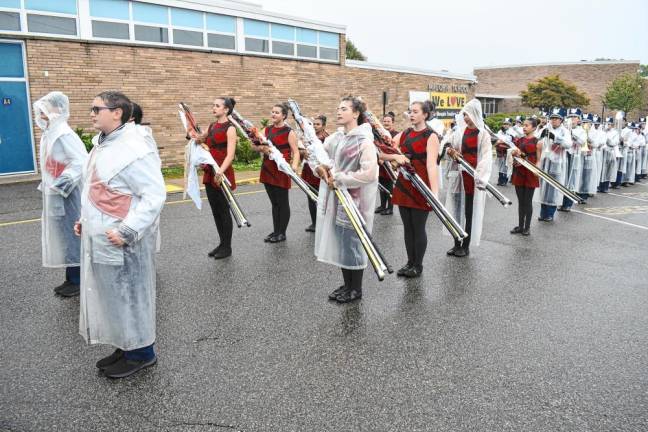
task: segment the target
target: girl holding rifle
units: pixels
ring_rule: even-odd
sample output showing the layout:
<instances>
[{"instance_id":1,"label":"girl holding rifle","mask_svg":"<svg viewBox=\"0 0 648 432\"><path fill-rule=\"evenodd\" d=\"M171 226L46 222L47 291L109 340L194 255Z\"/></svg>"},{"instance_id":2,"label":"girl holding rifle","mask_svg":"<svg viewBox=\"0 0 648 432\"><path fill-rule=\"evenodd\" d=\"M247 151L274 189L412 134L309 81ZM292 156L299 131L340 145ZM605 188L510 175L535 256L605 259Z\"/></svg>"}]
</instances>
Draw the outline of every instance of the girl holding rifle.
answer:
<instances>
[{"instance_id":1,"label":"girl holding rifle","mask_svg":"<svg viewBox=\"0 0 648 432\"><path fill-rule=\"evenodd\" d=\"M327 118L323 113L314 118L313 124L318 140L319 138L322 143L329 135L326 129ZM319 190L320 183L320 179L314 175L308 163L304 163L302 170L301 177L304 181L317 190ZM315 232L317 203L311 199L307 197L309 211L311 218L311 225L304 230L307 232ZM307 149L300 149L300 156L303 160L307 159Z\"/></svg>"},{"instance_id":2,"label":"girl holding rifle","mask_svg":"<svg viewBox=\"0 0 648 432\"><path fill-rule=\"evenodd\" d=\"M232 164L235 154L237 139L236 130L227 117L233 110L236 102L233 98L225 97L219 97L214 100L212 111L216 121L210 124L207 131L201 135L192 132L191 137L199 143L203 143L209 147L209 152L220 167L216 171L210 166L205 167L203 181L220 240L220 245L210 252L207 255L218 260L232 255L231 243L233 224L228 202L219 188L224 176L230 181L232 191L236 188L234 172Z\"/></svg>"},{"instance_id":3,"label":"girl holding rifle","mask_svg":"<svg viewBox=\"0 0 648 432\"><path fill-rule=\"evenodd\" d=\"M393 191L393 184L392 180L383 166L379 166L379 182L385 189L380 191L380 206L375 209L375 213L383 215L389 215L393 214L393 201L390 195ZM393 112L389 112L383 116L382 123L385 128L393 138L400 133L394 129L395 115Z\"/></svg>"},{"instance_id":4,"label":"girl holding rifle","mask_svg":"<svg viewBox=\"0 0 648 432\"><path fill-rule=\"evenodd\" d=\"M428 127L426 122L430 119L435 108L429 100L424 102L414 102L410 107L409 115L412 126L394 137L394 142L398 143L402 155L397 154L389 155L384 153L381 157L385 160L389 160L401 164L410 163L424 182L429 185L433 193L438 196L438 173L436 159L439 152L439 140L436 134ZM394 204L398 205L404 229L404 238L408 259L406 264L397 271L397 275L410 278L419 277L422 273L423 267L422 263L427 247L426 222L431 208L423 197L404 176L399 176L396 185L393 197Z\"/></svg>"}]
</instances>

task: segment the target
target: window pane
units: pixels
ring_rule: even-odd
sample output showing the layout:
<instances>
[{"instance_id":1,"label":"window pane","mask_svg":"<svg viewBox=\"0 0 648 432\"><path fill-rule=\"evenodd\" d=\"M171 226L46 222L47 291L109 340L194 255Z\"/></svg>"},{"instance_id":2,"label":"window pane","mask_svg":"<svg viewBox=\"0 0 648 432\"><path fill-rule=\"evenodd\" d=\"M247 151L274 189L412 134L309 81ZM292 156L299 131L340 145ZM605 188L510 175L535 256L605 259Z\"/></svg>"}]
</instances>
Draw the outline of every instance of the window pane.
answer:
<instances>
[{"instance_id":1,"label":"window pane","mask_svg":"<svg viewBox=\"0 0 648 432\"><path fill-rule=\"evenodd\" d=\"M135 25L135 39L141 41L155 42L159 42L168 43L168 31L166 28L152 27L139 25Z\"/></svg>"},{"instance_id":2,"label":"window pane","mask_svg":"<svg viewBox=\"0 0 648 432\"><path fill-rule=\"evenodd\" d=\"M20 0L0 0L0 7L10 8L14 8L17 9L21 8Z\"/></svg>"},{"instance_id":3,"label":"window pane","mask_svg":"<svg viewBox=\"0 0 648 432\"><path fill-rule=\"evenodd\" d=\"M313 46L297 45L297 55L301 57L317 58L317 47Z\"/></svg>"},{"instance_id":4,"label":"window pane","mask_svg":"<svg viewBox=\"0 0 648 432\"><path fill-rule=\"evenodd\" d=\"M132 3L133 11L133 20L142 22L159 24L168 25L168 13L166 7L157 5L134 2Z\"/></svg>"},{"instance_id":5,"label":"window pane","mask_svg":"<svg viewBox=\"0 0 648 432\"><path fill-rule=\"evenodd\" d=\"M288 55L293 56L294 54L294 44L285 42L273 41L272 46L272 50L274 54Z\"/></svg>"},{"instance_id":6,"label":"window pane","mask_svg":"<svg viewBox=\"0 0 648 432\"><path fill-rule=\"evenodd\" d=\"M0 43L0 56L3 60L0 64L0 77L20 78L24 77L23 61L22 52L22 48L20 44L10 43Z\"/></svg>"},{"instance_id":7,"label":"window pane","mask_svg":"<svg viewBox=\"0 0 648 432\"><path fill-rule=\"evenodd\" d=\"M0 30L13 31L20 31L20 17L19 13L0 12Z\"/></svg>"},{"instance_id":8,"label":"window pane","mask_svg":"<svg viewBox=\"0 0 648 432\"><path fill-rule=\"evenodd\" d=\"M320 47L320 57L321 59L332 60L338 60L338 50L336 49L326 48Z\"/></svg>"},{"instance_id":9,"label":"window pane","mask_svg":"<svg viewBox=\"0 0 648 432\"><path fill-rule=\"evenodd\" d=\"M320 46L323 46L331 48L339 48L339 35L334 33L323 32L319 32L319 42Z\"/></svg>"},{"instance_id":10,"label":"window pane","mask_svg":"<svg viewBox=\"0 0 648 432\"><path fill-rule=\"evenodd\" d=\"M245 38L245 47L246 51L258 52L262 52L269 53L269 48L268 41L266 40L257 39L249 38Z\"/></svg>"},{"instance_id":11,"label":"window pane","mask_svg":"<svg viewBox=\"0 0 648 432\"><path fill-rule=\"evenodd\" d=\"M295 37L295 32L294 27L287 26L278 24L272 24L271 29L272 39L279 39L291 41L294 41Z\"/></svg>"},{"instance_id":12,"label":"window pane","mask_svg":"<svg viewBox=\"0 0 648 432\"><path fill-rule=\"evenodd\" d=\"M210 30L227 33L236 33L236 21L234 17L212 14L207 14L207 29Z\"/></svg>"},{"instance_id":13,"label":"window pane","mask_svg":"<svg viewBox=\"0 0 648 432\"><path fill-rule=\"evenodd\" d=\"M129 28L128 24L122 23L108 22L98 21L92 20L92 31L94 37L108 38L119 39L129 39Z\"/></svg>"},{"instance_id":14,"label":"window pane","mask_svg":"<svg viewBox=\"0 0 648 432\"><path fill-rule=\"evenodd\" d=\"M247 36L269 37L269 23L265 22L258 21L254 20L246 19L244 21L244 34Z\"/></svg>"},{"instance_id":15,"label":"window pane","mask_svg":"<svg viewBox=\"0 0 648 432\"><path fill-rule=\"evenodd\" d=\"M297 41L299 42L311 44L317 44L317 31L313 30L305 29L301 28L297 28Z\"/></svg>"},{"instance_id":16,"label":"window pane","mask_svg":"<svg viewBox=\"0 0 648 432\"><path fill-rule=\"evenodd\" d=\"M77 15L76 0L58 0L54 1L50 0L25 0L25 8L27 9L52 12L73 14Z\"/></svg>"},{"instance_id":17,"label":"window pane","mask_svg":"<svg viewBox=\"0 0 648 432\"><path fill-rule=\"evenodd\" d=\"M195 28L202 29L203 27L203 16L202 12L188 10L184 9L171 8L171 16L172 24L176 26Z\"/></svg>"},{"instance_id":18,"label":"window pane","mask_svg":"<svg viewBox=\"0 0 648 432\"><path fill-rule=\"evenodd\" d=\"M208 45L209 47L235 50L235 36L212 34L208 34Z\"/></svg>"},{"instance_id":19,"label":"window pane","mask_svg":"<svg viewBox=\"0 0 648 432\"><path fill-rule=\"evenodd\" d=\"M91 16L96 17L111 18L125 20L129 20L129 5L127 0L90 0L90 12Z\"/></svg>"},{"instance_id":20,"label":"window pane","mask_svg":"<svg viewBox=\"0 0 648 432\"><path fill-rule=\"evenodd\" d=\"M72 18L56 17L50 16L36 15L28 14L27 18L28 30L29 32L57 34L64 35L76 35L76 20Z\"/></svg>"},{"instance_id":21,"label":"window pane","mask_svg":"<svg viewBox=\"0 0 648 432\"><path fill-rule=\"evenodd\" d=\"M174 40L174 44L190 45L195 46L203 46L203 33L199 32L180 30L175 29L173 32Z\"/></svg>"}]
</instances>

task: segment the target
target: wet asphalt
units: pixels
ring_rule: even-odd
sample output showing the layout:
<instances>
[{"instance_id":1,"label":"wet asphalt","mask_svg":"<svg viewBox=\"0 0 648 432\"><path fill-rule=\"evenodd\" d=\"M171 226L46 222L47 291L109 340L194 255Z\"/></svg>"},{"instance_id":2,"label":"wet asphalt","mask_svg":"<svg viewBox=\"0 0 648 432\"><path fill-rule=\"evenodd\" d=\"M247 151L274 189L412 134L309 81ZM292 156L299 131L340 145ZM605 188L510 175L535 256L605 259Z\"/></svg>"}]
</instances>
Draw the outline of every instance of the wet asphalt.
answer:
<instances>
[{"instance_id":1,"label":"wet asphalt","mask_svg":"<svg viewBox=\"0 0 648 432\"><path fill-rule=\"evenodd\" d=\"M637 185L592 198L581 213L559 214L555 223L533 222L530 238L508 234L517 221L517 203L512 185L500 189L516 203L506 210L495 200L488 201L482 243L466 260L445 256L452 242L433 215L428 220L428 247L421 279L405 280L392 275L380 283L370 269L365 272L363 300L346 306L327 302L327 294L341 283L340 270L313 259L313 234L303 232L309 221L306 197L296 188L290 193L292 214L286 243L264 244L262 238L271 231L270 204L260 185L241 187L239 199L254 226L234 231L234 256L218 262L205 256L217 243L217 234L206 201L202 213L179 195L170 195L162 216L162 249L157 261L157 365L131 377L113 381L98 373L93 363L113 350L106 346L86 346L78 333L78 299L55 298L51 289L63 281L63 271L41 267L39 222L7 223L40 217L40 196L33 183L0 186L0 272L3 298L0 307L0 430L21 431L497 431L648 431L648 230L633 225L648 227L648 185ZM406 262L400 217L396 214L376 217L374 237L395 269ZM612 221L589 215L594 214L635 225Z\"/></svg>"}]
</instances>

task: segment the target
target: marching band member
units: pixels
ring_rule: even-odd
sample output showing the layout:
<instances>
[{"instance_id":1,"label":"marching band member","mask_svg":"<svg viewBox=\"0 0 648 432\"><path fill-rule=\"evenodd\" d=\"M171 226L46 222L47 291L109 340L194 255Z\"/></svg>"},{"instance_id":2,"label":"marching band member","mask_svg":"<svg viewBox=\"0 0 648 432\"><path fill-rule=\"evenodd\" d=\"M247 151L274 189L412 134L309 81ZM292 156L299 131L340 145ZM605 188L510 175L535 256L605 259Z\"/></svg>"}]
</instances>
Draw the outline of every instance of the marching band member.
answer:
<instances>
[{"instance_id":1,"label":"marching band member","mask_svg":"<svg viewBox=\"0 0 648 432\"><path fill-rule=\"evenodd\" d=\"M88 156L85 146L78 136L67 123L69 116L69 101L67 96L60 92L51 92L33 104L35 121L42 130L40 145L40 164L42 179L39 189L42 194L42 263L44 267L65 268L65 281L54 289L55 293L66 298L79 295L80 279L80 241L73 231L74 223L79 219L82 199L80 195L82 171L86 163Z\"/></svg>"},{"instance_id":2,"label":"marching band member","mask_svg":"<svg viewBox=\"0 0 648 432\"><path fill-rule=\"evenodd\" d=\"M319 190L320 183L320 179L314 175L308 163L306 162L307 158L307 153L306 149L300 149L300 158L304 161L301 174L302 179L308 184L317 190ZM326 129L327 116L320 114L313 119L313 126L318 139L323 142L329 135ZM315 232L317 206L316 202L307 197L308 206L311 219L311 224L304 230L307 232Z\"/></svg>"},{"instance_id":3,"label":"marching band member","mask_svg":"<svg viewBox=\"0 0 648 432\"><path fill-rule=\"evenodd\" d=\"M322 180L319 192L317 220L315 238L315 254L318 260L341 268L344 284L330 294L328 298L343 304L362 298L362 282L363 272L367 265L368 259L357 234L354 230L344 210L331 189L339 187L346 188L363 217L368 231L372 230L374 213L373 208L377 191L378 167L372 129L368 123L364 123L364 114L367 109L365 103L357 97L348 96L342 99L337 109L337 123L340 129L325 140L323 147L332 161L331 166L325 166L319 161L314 161L314 171Z\"/></svg>"},{"instance_id":4,"label":"marching band member","mask_svg":"<svg viewBox=\"0 0 648 432\"><path fill-rule=\"evenodd\" d=\"M625 124L621 130L619 136L620 136L619 145L620 154L617 155L617 172L616 181L612 184L612 189L617 189L621 186L627 186L627 176L626 178L628 155L628 143L631 136L631 131L629 127L629 123L625 122L625 117L623 121Z\"/></svg>"},{"instance_id":5,"label":"marching band member","mask_svg":"<svg viewBox=\"0 0 648 432\"><path fill-rule=\"evenodd\" d=\"M393 214L393 204L392 199L389 194L393 192L393 183L387 172L383 166L379 166L379 182L388 192L380 190L380 205L375 209L375 213L383 215L389 215ZM399 132L394 129L395 114L393 112L389 112L384 116L382 120L384 128L391 134L392 138L396 136Z\"/></svg>"},{"instance_id":6,"label":"marching band member","mask_svg":"<svg viewBox=\"0 0 648 432\"><path fill-rule=\"evenodd\" d=\"M571 135L562 123L566 112L563 108L554 108L549 115L549 122L541 134L541 139L544 139L543 144L543 153L541 159L541 165L543 170L556 179L560 183L564 184L567 173L567 161L566 150L572 147L572 142ZM541 209L539 221L553 221L554 215L558 205L562 202L562 193L546 182L541 182L539 199L541 203Z\"/></svg>"},{"instance_id":7,"label":"marching band member","mask_svg":"<svg viewBox=\"0 0 648 432\"><path fill-rule=\"evenodd\" d=\"M74 227L76 233L81 236L81 262L82 270L79 332L89 344L108 344L118 348L112 354L98 361L96 366L109 378L123 378L157 362L153 346L155 339L155 297L156 287L155 254L159 215L166 199L165 185L158 156L152 148L154 144L145 142L149 137L140 133L133 123L128 123L131 113L131 102L123 93L110 91L101 93L94 99L91 114L93 126L101 133L93 138L94 146L84 173L84 187L81 195L82 205L81 217Z\"/></svg>"},{"instance_id":8,"label":"marching band member","mask_svg":"<svg viewBox=\"0 0 648 432\"><path fill-rule=\"evenodd\" d=\"M446 203L445 207L451 212L456 220L462 225L469 236L461 242L455 240L455 246L446 253L451 256L462 257L469 255L469 247L471 243L475 246L479 245L481 234L485 203L485 186L490 176L492 165L492 146L489 135L484 128L484 124L481 105L478 99L471 99L456 117L457 127L450 140L451 146L447 152L447 156L451 158L456 154L460 154L471 165L475 167L477 178L475 179L460 169L456 162L452 163L447 175L448 181Z\"/></svg>"},{"instance_id":9,"label":"marching band member","mask_svg":"<svg viewBox=\"0 0 648 432\"><path fill-rule=\"evenodd\" d=\"M207 254L215 259L222 259L232 255L231 243L233 228L233 223L228 202L220 188L224 176L230 181L232 191L236 189L236 184L234 172L232 165L236 152L237 136L235 126L229 121L228 117L232 112L236 103L234 99L229 97L219 97L214 100L212 110L215 120L201 136L192 131L191 136L197 143L206 145L211 155L219 166L218 171L208 165L204 166L203 182L219 237L220 244Z\"/></svg>"},{"instance_id":10,"label":"marching band member","mask_svg":"<svg viewBox=\"0 0 648 432\"><path fill-rule=\"evenodd\" d=\"M611 182L615 182L617 177L617 165L618 163L617 154L619 154L619 142L620 138L617 130L614 126L614 119L611 117L607 117L605 125L605 144L602 148L602 163L599 192L604 193L608 193Z\"/></svg>"},{"instance_id":11,"label":"marching band member","mask_svg":"<svg viewBox=\"0 0 648 432\"><path fill-rule=\"evenodd\" d=\"M580 150L580 155L581 175L576 192L584 201L595 193L597 185L595 180L597 171L596 165L595 146L592 139L592 137L597 134L591 134L592 128L593 114L583 114L582 119L583 125L582 129L585 133L585 144Z\"/></svg>"},{"instance_id":12,"label":"marching band member","mask_svg":"<svg viewBox=\"0 0 648 432\"><path fill-rule=\"evenodd\" d=\"M645 145L643 149L643 154L641 174L640 178L645 179L648 175L648 124L645 117L640 118L640 128L644 138Z\"/></svg>"},{"instance_id":13,"label":"marching band member","mask_svg":"<svg viewBox=\"0 0 648 432\"><path fill-rule=\"evenodd\" d=\"M260 182L264 184L272 206L273 232L266 236L264 242L276 243L286 241L286 232L290 218L289 191L291 187L291 179L287 174L280 172L275 162L269 159L270 149L266 146L252 144L255 150L264 154L260 177ZM284 103L273 105L271 112L272 125L265 128L264 134L283 155L286 160L292 165L292 169L297 172L300 160L296 134L285 122L288 116L288 108Z\"/></svg>"},{"instance_id":14,"label":"marching band member","mask_svg":"<svg viewBox=\"0 0 648 432\"><path fill-rule=\"evenodd\" d=\"M506 186L509 180L508 176L507 155L507 151L509 147L505 143L501 143L498 145L496 145L496 152L498 171L498 186ZM504 133L511 136L516 139L515 133L511 134L511 118L508 117L503 120L500 132Z\"/></svg>"},{"instance_id":15,"label":"marching band member","mask_svg":"<svg viewBox=\"0 0 648 432\"><path fill-rule=\"evenodd\" d=\"M581 148L587 141L587 134L581 125L581 119L582 111L578 108L572 108L568 110L566 122L568 131L571 133L572 143L571 147L567 149L567 174L565 186L572 192L578 193L580 186L582 174L582 169ZM558 209L558 211L569 212L573 204L571 200L566 197L563 197L562 205Z\"/></svg>"},{"instance_id":16,"label":"marching band member","mask_svg":"<svg viewBox=\"0 0 648 432\"><path fill-rule=\"evenodd\" d=\"M588 132L588 143L592 150L594 157L594 174L590 179L591 184L589 190L600 191L600 184L603 166L603 150L606 145L607 138L602 126L600 117L595 114L591 114L592 122L592 127Z\"/></svg>"},{"instance_id":17,"label":"marching band member","mask_svg":"<svg viewBox=\"0 0 648 432\"><path fill-rule=\"evenodd\" d=\"M415 102L410 106L409 115L411 126L395 136L394 140L403 154L383 155L384 160L392 160L399 164L411 163L417 173L430 188L434 194L438 196L438 179L437 156L439 152L439 137L428 127L427 122L433 114L435 107L429 100L424 102ZM393 197L394 203L398 206L404 229L404 241L408 259L406 264L397 271L397 275L411 278L421 276L423 269L423 260L427 246L426 222L431 209L422 195L401 174L397 181Z\"/></svg>"},{"instance_id":18,"label":"marching band member","mask_svg":"<svg viewBox=\"0 0 648 432\"><path fill-rule=\"evenodd\" d=\"M636 135L635 139L636 145L635 170L635 182L639 182L643 178L642 174L643 170L644 155L646 148L646 141L642 129L643 126L641 120L635 125L637 126L635 130Z\"/></svg>"},{"instance_id":19,"label":"marching band member","mask_svg":"<svg viewBox=\"0 0 648 432\"><path fill-rule=\"evenodd\" d=\"M539 187L539 178L525 167L514 164L513 168L512 183L515 187L519 203L518 214L518 225L511 230L511 234L521 234L527 237L530 233L530 227L533 209L533 198L535 189ZM535 132L538 125L537 119L533 118L527 118L523 124L523 129L524 137L513 139L516 146L511 153L514 156L520 156L524 154L529 162L539 167L542 153L542 145L536 137Z\"/></svg>"}]
</instances>

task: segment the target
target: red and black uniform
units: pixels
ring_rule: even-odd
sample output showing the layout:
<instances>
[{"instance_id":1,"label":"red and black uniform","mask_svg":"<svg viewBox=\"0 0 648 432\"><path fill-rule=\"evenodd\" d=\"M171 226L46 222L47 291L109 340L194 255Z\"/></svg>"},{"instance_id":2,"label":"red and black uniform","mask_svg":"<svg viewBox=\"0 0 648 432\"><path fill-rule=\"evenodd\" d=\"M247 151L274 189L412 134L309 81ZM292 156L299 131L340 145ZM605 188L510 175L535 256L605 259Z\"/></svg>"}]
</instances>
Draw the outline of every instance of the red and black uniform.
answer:
<instances>
[{"instance_id":1,"label":"red and black uniform","mask_svg":"<svg viewBox=\"0 0 648 432\"><path fill-rule=\"evenodd\" d=\"M427 169L427 143L430 136L433 132L430 128L426 128L419 131L414 131L411 127L402 132L399 144L400 151L410 159L412 165L417 173L425 183L429 185L429 179ZM412 184L401 175L398 178L393 196L393 203L399 206L413 208L427 211L431 211L431 207L427 203L423 196L414 188Z\"/></svg>"},{"instance_id":2,"label":"red and black uniform","mask_svg":"<svg viewBox=\"0 0 648 432\"><path fill-rule=\"evenodd\" d=\"M302 179L307 183L317 189L319 189L320 182L320 178L316 177L313 173L308 163L304 163L301 175ZM323 131L319 133L318 132L317 136L322 142L330 135L326 131Z\"/></svg>"},{"instance_id":3,"label":"red and black uniform","mask_svg":"<svg viewBox=\"0 0 648 432\"><path fill-rule=\"evenodd\" d=\"M461 149L461 153L463 157L472 167L476 168L478 160L478 141L479 129L466 128L462 140ZM464 190L467 195L474 195L474 179L466 171L462 171Z\"/></svg>"},{"instance_id":4,"label":"red and black uniform","mask_svg":"<svg viewBox=\"0 0 648 432\"><path fill-rule=\"evenodd\" d=\"M209 148L210 153L219 166L221 167L227 155L227 129L234 126L228 121L223 123L212 123L209 127L205 143ZM231 164L224 173L232 186L231 188L233 191L236 187L234 171ZM214 173L212 168L205 169L203 180L203 184L212 184L214 179Z\"/></svg>"},{"instance_id":5,"label":"red and black uniform","mask_svg":"<svg viewBox=\"0 0 648 432\"><path fill-rule=\"evenodd\" d=\"M220 243L218 247L211 252L209 256L220 257L230 256L231 252L231 241L233 228L233 224L228 202L225 197L219 185L218 186L213 183L214 177L213 167L207 167L203 176L206 192L220 239ZM207 136L204 143L208 145L210 153L220 167L227 155L227 132L229 128L234 126L228 121L223 123L213 123L209 126ZM226 169L224 174L231 184L234 190L236 187L234 171L231 165Z\"/></svg>"},{"instance_id":6,"label":"red and black uniform","mask_svg":"<svg viewBox=\"0 0 648 432\"><path fill-rule=\"evenodd\" d=\"M515 187L519 203L518 213L519 221L517 229L528 232L530 227L533 209L532 201L535 189L539 187L539 179L525 167L514 165L512 177L512 182ZM526 154L526 159L531 163L535 165L537 162L537 150L538 140L534 137L523 137L514 139L514 143L522 152Z\"/></svg>"},{"instance_id":7,"label":"red and black uniform","mask_svg":"<svg viewBox=\"0 0 648 432\"><path fill-rule=\"evenodd\" d=\"M268 155L264 155L260 176L260 182L286 189L291 189L291 180L289 176L279 171L275 162L269 159ZM280 128L273 127L265 127L264 134L283 155L286 161L290 164L291 158L291 150L288 141L288 137L292 129L287 125Z\"/></svg>"},{"instance_id":8,"label":"red and black uniform","mask_svg":"<svg viewBox=\"0 0 648 432\"><path fill-rule=\"evenodd\" d=\"M384 167L383 168L382 163L379 167L379 178L383 179L389 179L391 182L391 179L388 174ZM390 130L389 133L390 133L392 138L396 136L399 132L395 130Z\"/></svg>"},{"instance_id":9,"label":"red and black uniform","mask_svg":"<svg viewBox=\"0 0 648 432\"><path fill-rule=\"evenodd\" d=\"M539 180L537 176L524 167L519 165L513 165L512 184L515 186L521 186L529 188L539 188ZM536 165L537 161L537 153L536 153L538 141L535 137L527 138L529 137L515 138L514 141L515 145L526 155L526 159L533 164Z\"/></svg>"},{"instance_id":10,"label":"red and black uniform","mask_svg":"<svg viewBox=\"0 0 648 432\"><path fill-rule=\"evenodd\" d=\"M387 215L392 214L393 208L393 201L390 196L393 191L394 184L392 180L385 169L381 163L379 166L379 182L388 192L381 189L380 191L380 206L376 210L382 213ZM393 138L399 133L395 130L390 130L389 132Z\"/></svg>"}]
</instances>

